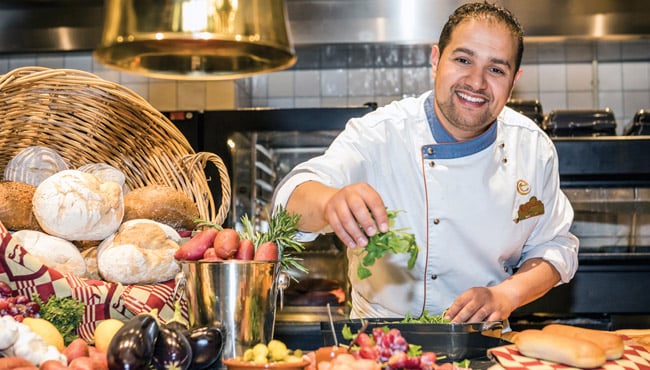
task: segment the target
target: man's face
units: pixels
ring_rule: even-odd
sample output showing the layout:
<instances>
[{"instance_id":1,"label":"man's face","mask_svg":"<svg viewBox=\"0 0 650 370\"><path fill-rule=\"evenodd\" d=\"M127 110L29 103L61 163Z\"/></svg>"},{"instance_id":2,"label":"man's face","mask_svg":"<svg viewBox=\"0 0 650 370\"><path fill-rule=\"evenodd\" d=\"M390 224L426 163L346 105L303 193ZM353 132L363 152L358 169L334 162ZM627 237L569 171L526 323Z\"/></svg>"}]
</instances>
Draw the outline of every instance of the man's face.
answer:
<instances>
[{"instance_id":1,"label":"man's face","mask_svg":"<svg viewBox=\"0 0 650 370\"><path fill-rule=\"evenodd\" d=\"M435 92L435 111L443 127L458 140L467 140L482 134L496 118L506 103L521 71L514 71L517 48L517 40L503 24L482 20L468 20L460 23L452 33L450 41L441 56L437 46L433 47L431 58Z\"/></svg>"}]
</instances>

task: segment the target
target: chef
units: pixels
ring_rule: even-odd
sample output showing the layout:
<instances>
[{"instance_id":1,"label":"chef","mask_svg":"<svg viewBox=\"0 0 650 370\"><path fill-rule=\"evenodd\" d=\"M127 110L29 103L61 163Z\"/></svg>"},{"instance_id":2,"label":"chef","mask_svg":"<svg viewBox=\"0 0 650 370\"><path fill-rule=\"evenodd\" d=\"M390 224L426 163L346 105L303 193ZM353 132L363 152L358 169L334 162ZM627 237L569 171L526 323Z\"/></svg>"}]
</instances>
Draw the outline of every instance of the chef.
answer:
<instances>
[{"instance_id":1,"label":"chef","mask_svg":"<svg viewBox=\"0 0 650 370\"><path fill-rule=\"evenodd\" d=\"M277 188L273 202L300 216L301 237L314 239L319 233L334 232L348 247L352 308L351 317L418 317L426 311L430 314L443 314L454 322L471 322L506 319L517 308L542 296L555 286L570 281L577 270L578 239L569 232L574 211L559 186L558 161L553 143L533 121L505 106L521 73L520 66L523 50L523 29L508 10L485 2L463 4L451 15L431 53L434 88L418 96L393 102L362 117L351 119L324 154L296 166ZM369 236L388 231L387 210L400 210L394 228L410 228L420 249L415 267L407 268L408 254L390 254L376 261L368 278L360 279L355 273L360 261L358 251L367 245Z\"/></svg>"}]
</instances>

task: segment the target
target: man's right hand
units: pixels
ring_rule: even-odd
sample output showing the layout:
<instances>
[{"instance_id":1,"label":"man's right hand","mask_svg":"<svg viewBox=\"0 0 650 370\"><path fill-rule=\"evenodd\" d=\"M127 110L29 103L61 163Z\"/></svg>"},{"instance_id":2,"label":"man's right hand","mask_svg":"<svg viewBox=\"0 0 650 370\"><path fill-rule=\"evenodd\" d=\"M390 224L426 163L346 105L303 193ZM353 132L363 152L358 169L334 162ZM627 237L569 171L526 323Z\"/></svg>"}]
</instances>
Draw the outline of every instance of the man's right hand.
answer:
<instances>
[{"instance_id":1,"label":"man's right hand","mask_svg":"<svg viewBox=\"0 0 650 370\"><path fill-rule=\"evenodd\" d=\"M329 224L332 229L342 242L351 248L366 246L368 242L367 237L375 235L378 231L387 232L389 228L386 208L379 194L368 183L358 183L349 185L339 189L329 187L317 182L311 181L299 185L294 191L287 204L287 212L292 213L297 213L301 215L299 226L301 230L312 232L319 231Z\"/></svg>"}]
</instances>

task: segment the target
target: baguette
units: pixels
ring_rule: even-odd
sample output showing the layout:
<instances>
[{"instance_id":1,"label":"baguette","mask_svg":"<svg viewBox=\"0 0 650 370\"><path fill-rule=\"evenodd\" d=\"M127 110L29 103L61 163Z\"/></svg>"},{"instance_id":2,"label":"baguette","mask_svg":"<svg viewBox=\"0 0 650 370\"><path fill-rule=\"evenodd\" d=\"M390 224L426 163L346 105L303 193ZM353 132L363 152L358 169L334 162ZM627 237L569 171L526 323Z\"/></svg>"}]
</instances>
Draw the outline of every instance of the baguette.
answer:
<instances>
[{"instance_id":1,"label":"baguette","mask_svg":"<svg viewBox=\"0 0 650 370\"><path fill-rule=\"evenodd\" d=\"M621 358L624 352L624 343L623 338L615 333L601 330L592 329L560 324L550 324L541 329L543 331L562 335L566 335L571 337L590 341L602 348L605 352L607 360L615 360Z\"/></svg>"},{"instance_id":2,"label":"baguette","mask_svg":"<svg viewBox=\"0 0 650 370\"><path fill-rule=\"evenodd\" d=\"M564 364L575 367L584 368L593 368L602 366L606 361L605 351L603 349L592 342L563 335L547 332L537 329L528 329L519 333L515 338L515 343L520 353L525 356Z\"/></svg>"}]
</instances>

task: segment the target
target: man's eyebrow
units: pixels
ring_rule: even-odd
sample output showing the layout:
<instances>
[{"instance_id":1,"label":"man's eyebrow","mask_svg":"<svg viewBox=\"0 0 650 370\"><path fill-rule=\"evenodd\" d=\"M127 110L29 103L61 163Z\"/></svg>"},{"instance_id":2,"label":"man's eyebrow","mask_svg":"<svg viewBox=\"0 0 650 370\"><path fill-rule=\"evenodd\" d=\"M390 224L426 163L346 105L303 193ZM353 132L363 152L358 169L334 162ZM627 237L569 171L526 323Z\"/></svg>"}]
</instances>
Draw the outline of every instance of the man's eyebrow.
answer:
<instances>
[{"instance_id":1,"label":"man's eyebrow","mask_svg":"<svg viewBox=\"0 0 650 370\"><path fill-rule=\"evenodd\" d=\"M508 68L508 69L512 69L511 63L507 60L502 59L493 57L490 60L492 63L502 65ZM475 56L475 52L473 50L462 47L459 47L455 49L454 48L453 53L458 53L458 52L467 54L471 56Z\"/></svg>"}]
</instances>

